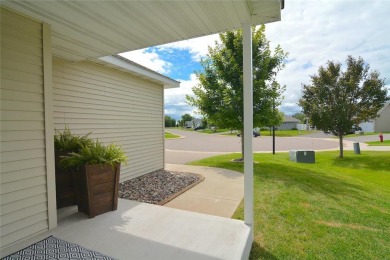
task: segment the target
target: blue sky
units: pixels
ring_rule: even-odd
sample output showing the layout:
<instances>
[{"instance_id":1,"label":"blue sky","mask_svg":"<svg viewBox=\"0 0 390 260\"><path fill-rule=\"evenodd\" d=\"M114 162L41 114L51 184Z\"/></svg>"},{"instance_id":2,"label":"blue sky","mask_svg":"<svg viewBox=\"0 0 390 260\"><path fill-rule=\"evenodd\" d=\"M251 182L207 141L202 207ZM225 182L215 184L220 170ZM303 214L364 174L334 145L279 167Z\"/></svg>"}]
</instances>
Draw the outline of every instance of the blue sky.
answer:
<instances>
[{"instance_id":1,"label":"blue sky","mask_svg":"<svg viewBox=\"0 0 390 260\"><path fill-rule=\"evenodd\" d=\"M301 85L309 83L310 76L317 73L319 66L324 65L329 60L344 62L348 55L356 57L361 57L369 64L371 68L379 71L382 78L386 78L386 85L390 89L390 0L318 0L314 1L294 0L287 0L282 15L282 21L266 25L266 35L273 49L277 44L289 53L285 69L279 73L278 78L279 83L286 86L286 91L280 109L287 114L293 114L301 110L297 103L301 94ZM199 118L196 109L186 104L185 95L193 95L191 90L198 82L194 72L202 69L199 62L208 53L208 46L214 46L219 35L211 35L203 37L121 54L130 59L147 67L181 82L181 88L165 90L165 113L177 119L184 113L188 113Z\"/></svg>"}]
</instances>

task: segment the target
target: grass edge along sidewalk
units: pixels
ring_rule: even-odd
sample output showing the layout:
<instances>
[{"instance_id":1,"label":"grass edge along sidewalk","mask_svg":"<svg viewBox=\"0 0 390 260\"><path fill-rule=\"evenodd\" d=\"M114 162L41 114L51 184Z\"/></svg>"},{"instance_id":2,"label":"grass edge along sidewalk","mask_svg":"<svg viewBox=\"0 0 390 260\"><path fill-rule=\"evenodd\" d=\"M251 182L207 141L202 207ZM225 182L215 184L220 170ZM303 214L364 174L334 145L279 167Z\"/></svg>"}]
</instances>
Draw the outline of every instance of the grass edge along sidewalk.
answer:
<instances>
[{"instance_id":1,"label":"grass edge along sidewalk","mask_svg":"<svg viewBox=\"0 0 390 260\"><path fill-rule=\"evenodd\" d=\"M165 132L165 139L171 139L180 138L180 136L169 132Z\"/></svg>"},{"instance_id":2,"label":"grass edge along sidewalk","mask_svg":"<svg viewBox=\"0 0 390 260\"><path fill-rule=\"evenodd\" d=\"M378 141L366 142L364 142L370 146L390 146L390 140L385 140L382 142Z\"/></svg>"},{"instance_id":3,"label":"grass edge along sidewalk","mask_svg":"<svg viewBox=\"0 0 390 260\"><path fill-rule=\"evenodd\" d=\"M389 257L390 232L390 152L371 152L366 151L360 155L356 155L351 151L346 151L344 159L337 158L338 151L316 152L316 164L305 164L289 161L288 153L268 154L254 154L254 209L255 213L254 236L250 259L385 259ZM230 154L208 158L189 164L223 168L243 172L243 164L231 162L233 158L238 158L241 154ZM243 201L232 218L243 219Z\"/></svg>"}]
</instances>

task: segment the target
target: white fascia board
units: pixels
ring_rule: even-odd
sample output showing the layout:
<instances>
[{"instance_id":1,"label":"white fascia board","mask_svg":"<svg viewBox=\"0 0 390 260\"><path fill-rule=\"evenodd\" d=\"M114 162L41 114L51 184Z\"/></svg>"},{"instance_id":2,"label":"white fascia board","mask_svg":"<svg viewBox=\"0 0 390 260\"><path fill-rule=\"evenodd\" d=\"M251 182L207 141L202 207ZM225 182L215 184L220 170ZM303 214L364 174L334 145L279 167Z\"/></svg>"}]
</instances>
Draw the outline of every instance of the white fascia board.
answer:
<instances>
[{"instance_id":1,"label":"white fascia board","mask_svg":"<svg viewBox=\"0 0 390 260\"><path fill-rule=\"evenodd\" d=\"M164 85L164 89L175 88L179 88L180 86L180 82L160 74L142 66L131 61L127 61L121 58L119 58L115 56L105 56L98 59L103 61L124 69L132 73L137 74L143 77L149 78L154 81L157 81Z\"/></svg>"}]
</instances>

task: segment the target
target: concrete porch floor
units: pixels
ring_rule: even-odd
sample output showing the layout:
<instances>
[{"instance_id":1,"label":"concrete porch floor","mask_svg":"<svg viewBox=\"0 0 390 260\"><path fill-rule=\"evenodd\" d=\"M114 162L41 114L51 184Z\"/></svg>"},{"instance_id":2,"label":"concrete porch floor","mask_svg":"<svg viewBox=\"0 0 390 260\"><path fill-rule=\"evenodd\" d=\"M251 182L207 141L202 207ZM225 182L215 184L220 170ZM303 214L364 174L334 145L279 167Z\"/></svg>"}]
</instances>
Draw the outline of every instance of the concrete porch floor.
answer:
<instances>
[{"instance_id":1,"label":"concrete porch floor","mask_svg":"<svg viewBox=\"0 0 390 260\"><path fill-rule=\"evenodd\" d=\"M77 212L77 207L62 208L58 212L58 227L45 233L24 241L12 247L2 250L2 257L17 251L50 235L71 242L107 255L117 259L211 259L248 259L251 243L251 229L241 221L154 205L127 200L119 199L118 210L100 215L90 220L85 214Z\"/></svg>"}]
</instances>

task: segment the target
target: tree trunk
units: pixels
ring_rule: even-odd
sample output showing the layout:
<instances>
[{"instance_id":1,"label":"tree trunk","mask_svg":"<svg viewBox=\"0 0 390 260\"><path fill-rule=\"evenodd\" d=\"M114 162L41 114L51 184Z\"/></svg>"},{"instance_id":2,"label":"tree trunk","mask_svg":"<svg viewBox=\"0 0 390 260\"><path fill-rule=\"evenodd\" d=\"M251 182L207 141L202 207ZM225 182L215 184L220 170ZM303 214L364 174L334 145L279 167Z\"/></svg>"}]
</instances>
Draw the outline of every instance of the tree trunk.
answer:
<instances>
[{"instance_id":1,"label":"tree trunk","mask_svg":"<svg viewBox=\"0 0 390 260\"><path fill-rule=\"evenodd\" d=\"M241 134L241 149L242 157L242 161L244 161L244 132L242 129Z\"/></svg>"},{"instance_id":2,"label":"tree trunk","mask_svg":"<svg viewBox=\"0 0 390 260\"><path fill-rule=\"evenodd\" d=\"M342 158L343 158L343 136L341 135L339 135L339 140L340 152L339 157Z\"/></svg>"}]
</instances>

